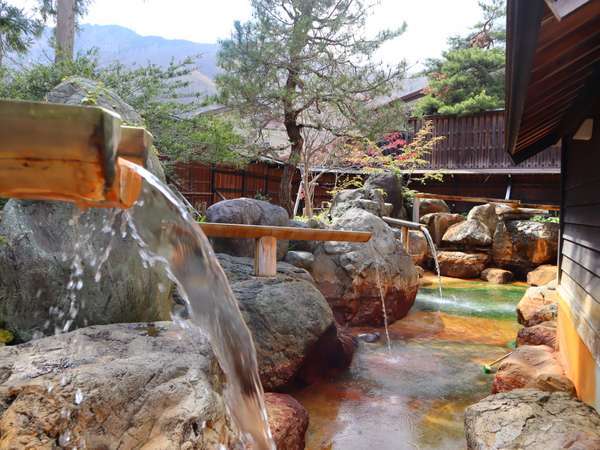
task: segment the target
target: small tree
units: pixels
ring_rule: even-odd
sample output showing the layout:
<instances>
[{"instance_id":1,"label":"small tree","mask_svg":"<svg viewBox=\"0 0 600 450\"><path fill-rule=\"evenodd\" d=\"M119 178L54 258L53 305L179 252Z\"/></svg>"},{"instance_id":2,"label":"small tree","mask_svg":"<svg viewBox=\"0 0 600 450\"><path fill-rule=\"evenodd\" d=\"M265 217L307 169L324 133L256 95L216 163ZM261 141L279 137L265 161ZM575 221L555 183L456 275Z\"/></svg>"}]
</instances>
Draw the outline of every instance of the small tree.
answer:
<instances>
[{"instance_id":1,"label":"small tree","mask_svg":"<svg viewBox=\"0 0 600 450\"><path fill-rule=\"evenodd\" d=\"M3 59L7 53L12 52L19 54L23 54L28 51L35 37L39 37L43 29L43 24L41 20L29 16L23 9L10 5L5 1L0 0L0 68L2 65Z\"/></svg>"},{"instance_id":2,"label":"small tree","mask_svg":"<svg viewBox=\"0 0 600 450\"><path fill-rule=\"evenodd\" d=\"M290 213L292 208L291 187L293 174L301 159L305 144L303 131L309 129L330 133L336 136L359 136L377 132L377 126L385 126L384 121L374 122L366 109L369 102L377 96L388 94L404 73L404 63L387 69L373 61L373 55L382 44L400 35L406 27L383 31L373 38L366 37L364 30L366 20L372 7L361 0L252 0L253 19L245 24L236 23L232 38L223 41L218 63L224 72L216 79L222 101L237 110L259 133L273 123L283 124L289 141L290 153L285 165L280 187L280 202Z\"/></svg>"}]
</instances>

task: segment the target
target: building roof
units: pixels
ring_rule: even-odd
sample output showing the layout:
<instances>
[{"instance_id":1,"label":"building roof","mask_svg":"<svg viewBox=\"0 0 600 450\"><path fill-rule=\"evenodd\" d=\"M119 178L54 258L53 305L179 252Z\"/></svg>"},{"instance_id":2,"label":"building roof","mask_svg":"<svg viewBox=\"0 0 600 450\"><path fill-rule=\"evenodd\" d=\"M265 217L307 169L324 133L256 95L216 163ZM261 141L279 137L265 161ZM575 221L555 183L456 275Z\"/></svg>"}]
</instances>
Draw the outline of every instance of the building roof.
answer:
<instances>
[{"instance_id":1,"label":"building roof","mask_svg":"<svg viewBox=\"0 0 600 450\"><path fill-rule=\"evenodd\" d=\"M507 107L506 150L517 164L554 144L567 134L573 133L585 116L592 98L598 98L599 83L600 59L600 0L509 0L507 14L507 62L506 103Z\"/></svg>"}]
</instances>

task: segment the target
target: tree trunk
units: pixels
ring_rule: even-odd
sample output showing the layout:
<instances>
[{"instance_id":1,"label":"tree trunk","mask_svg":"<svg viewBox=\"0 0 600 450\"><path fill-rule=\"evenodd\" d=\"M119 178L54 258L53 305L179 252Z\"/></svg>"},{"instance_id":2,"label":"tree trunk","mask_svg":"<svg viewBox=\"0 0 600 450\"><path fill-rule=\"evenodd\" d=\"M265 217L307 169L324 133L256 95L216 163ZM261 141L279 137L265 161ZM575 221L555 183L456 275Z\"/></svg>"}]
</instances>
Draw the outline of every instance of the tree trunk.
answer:
<instances>
[{"instance_id":1,"label":"tree trunk","mask_svg":"<svg viewBox=\"0 0 600 450\"><path fill-rule=\"evenodd\" d=\"M55 61L56 62L73 60L75 29L75 0L57 0L57 23L55 35L56 40Z\"/></svg>"}]
</instances>

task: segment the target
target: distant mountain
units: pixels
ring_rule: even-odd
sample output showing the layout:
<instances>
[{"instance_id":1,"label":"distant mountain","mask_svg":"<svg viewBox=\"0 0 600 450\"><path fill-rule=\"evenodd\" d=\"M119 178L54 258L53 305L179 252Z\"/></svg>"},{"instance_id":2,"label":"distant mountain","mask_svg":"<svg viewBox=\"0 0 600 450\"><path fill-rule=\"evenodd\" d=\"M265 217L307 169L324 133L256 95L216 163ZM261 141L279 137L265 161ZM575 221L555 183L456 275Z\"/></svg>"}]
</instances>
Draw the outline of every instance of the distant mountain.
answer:
<instances>
[{"instance_id":1,"label":"distant mountain","mask_svg":"<svg viewBox=\"0 0 600 450\"><path fill-rule=\"evenodd\" d=\"M142 36L129 29L114 25L95 25L83 24L77 34L75 51L80 52L94 48L98 48L100 63L107 64L116 61L129 65L143 65L150 63L166 66L173 60L179 61L189 57L197 57L196 64L197 68L190 77L193 87L197 90L210 94L215 92L214 79L218 71L216 63L216 57L219 46L213 43L205 44L182 40L172 40L154 36ZM53 30L47 29L44 34L32 47L26 58L29 62L38 61L47 61L53 59L53 51L49 44L49 39Z\"/></svg>"}]
</instances>

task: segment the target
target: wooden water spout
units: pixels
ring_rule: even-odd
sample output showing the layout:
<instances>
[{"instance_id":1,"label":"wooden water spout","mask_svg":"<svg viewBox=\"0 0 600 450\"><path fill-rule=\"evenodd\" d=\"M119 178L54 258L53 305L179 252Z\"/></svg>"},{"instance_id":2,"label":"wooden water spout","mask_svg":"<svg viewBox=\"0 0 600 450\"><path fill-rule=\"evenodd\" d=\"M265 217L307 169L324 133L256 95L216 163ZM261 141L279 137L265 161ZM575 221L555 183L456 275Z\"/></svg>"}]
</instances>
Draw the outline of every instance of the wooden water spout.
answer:
<instances>
[{"instance_id":1,"label":"wooden water spout","mask_svg":"<svg viewBox=\"0 0 600 450\"><path fill-rule=\"evenodd\" d=\"M143 166L152 141L152 135L142 128L122 126L121 116L100 107L78 106L45 103L0 100L0 197L46 200L56 200L72 202L84 207L114 207L127 208L133 204L141 191L141 178L121 161L124 159Z\"/></svg>"}]
</instances>

